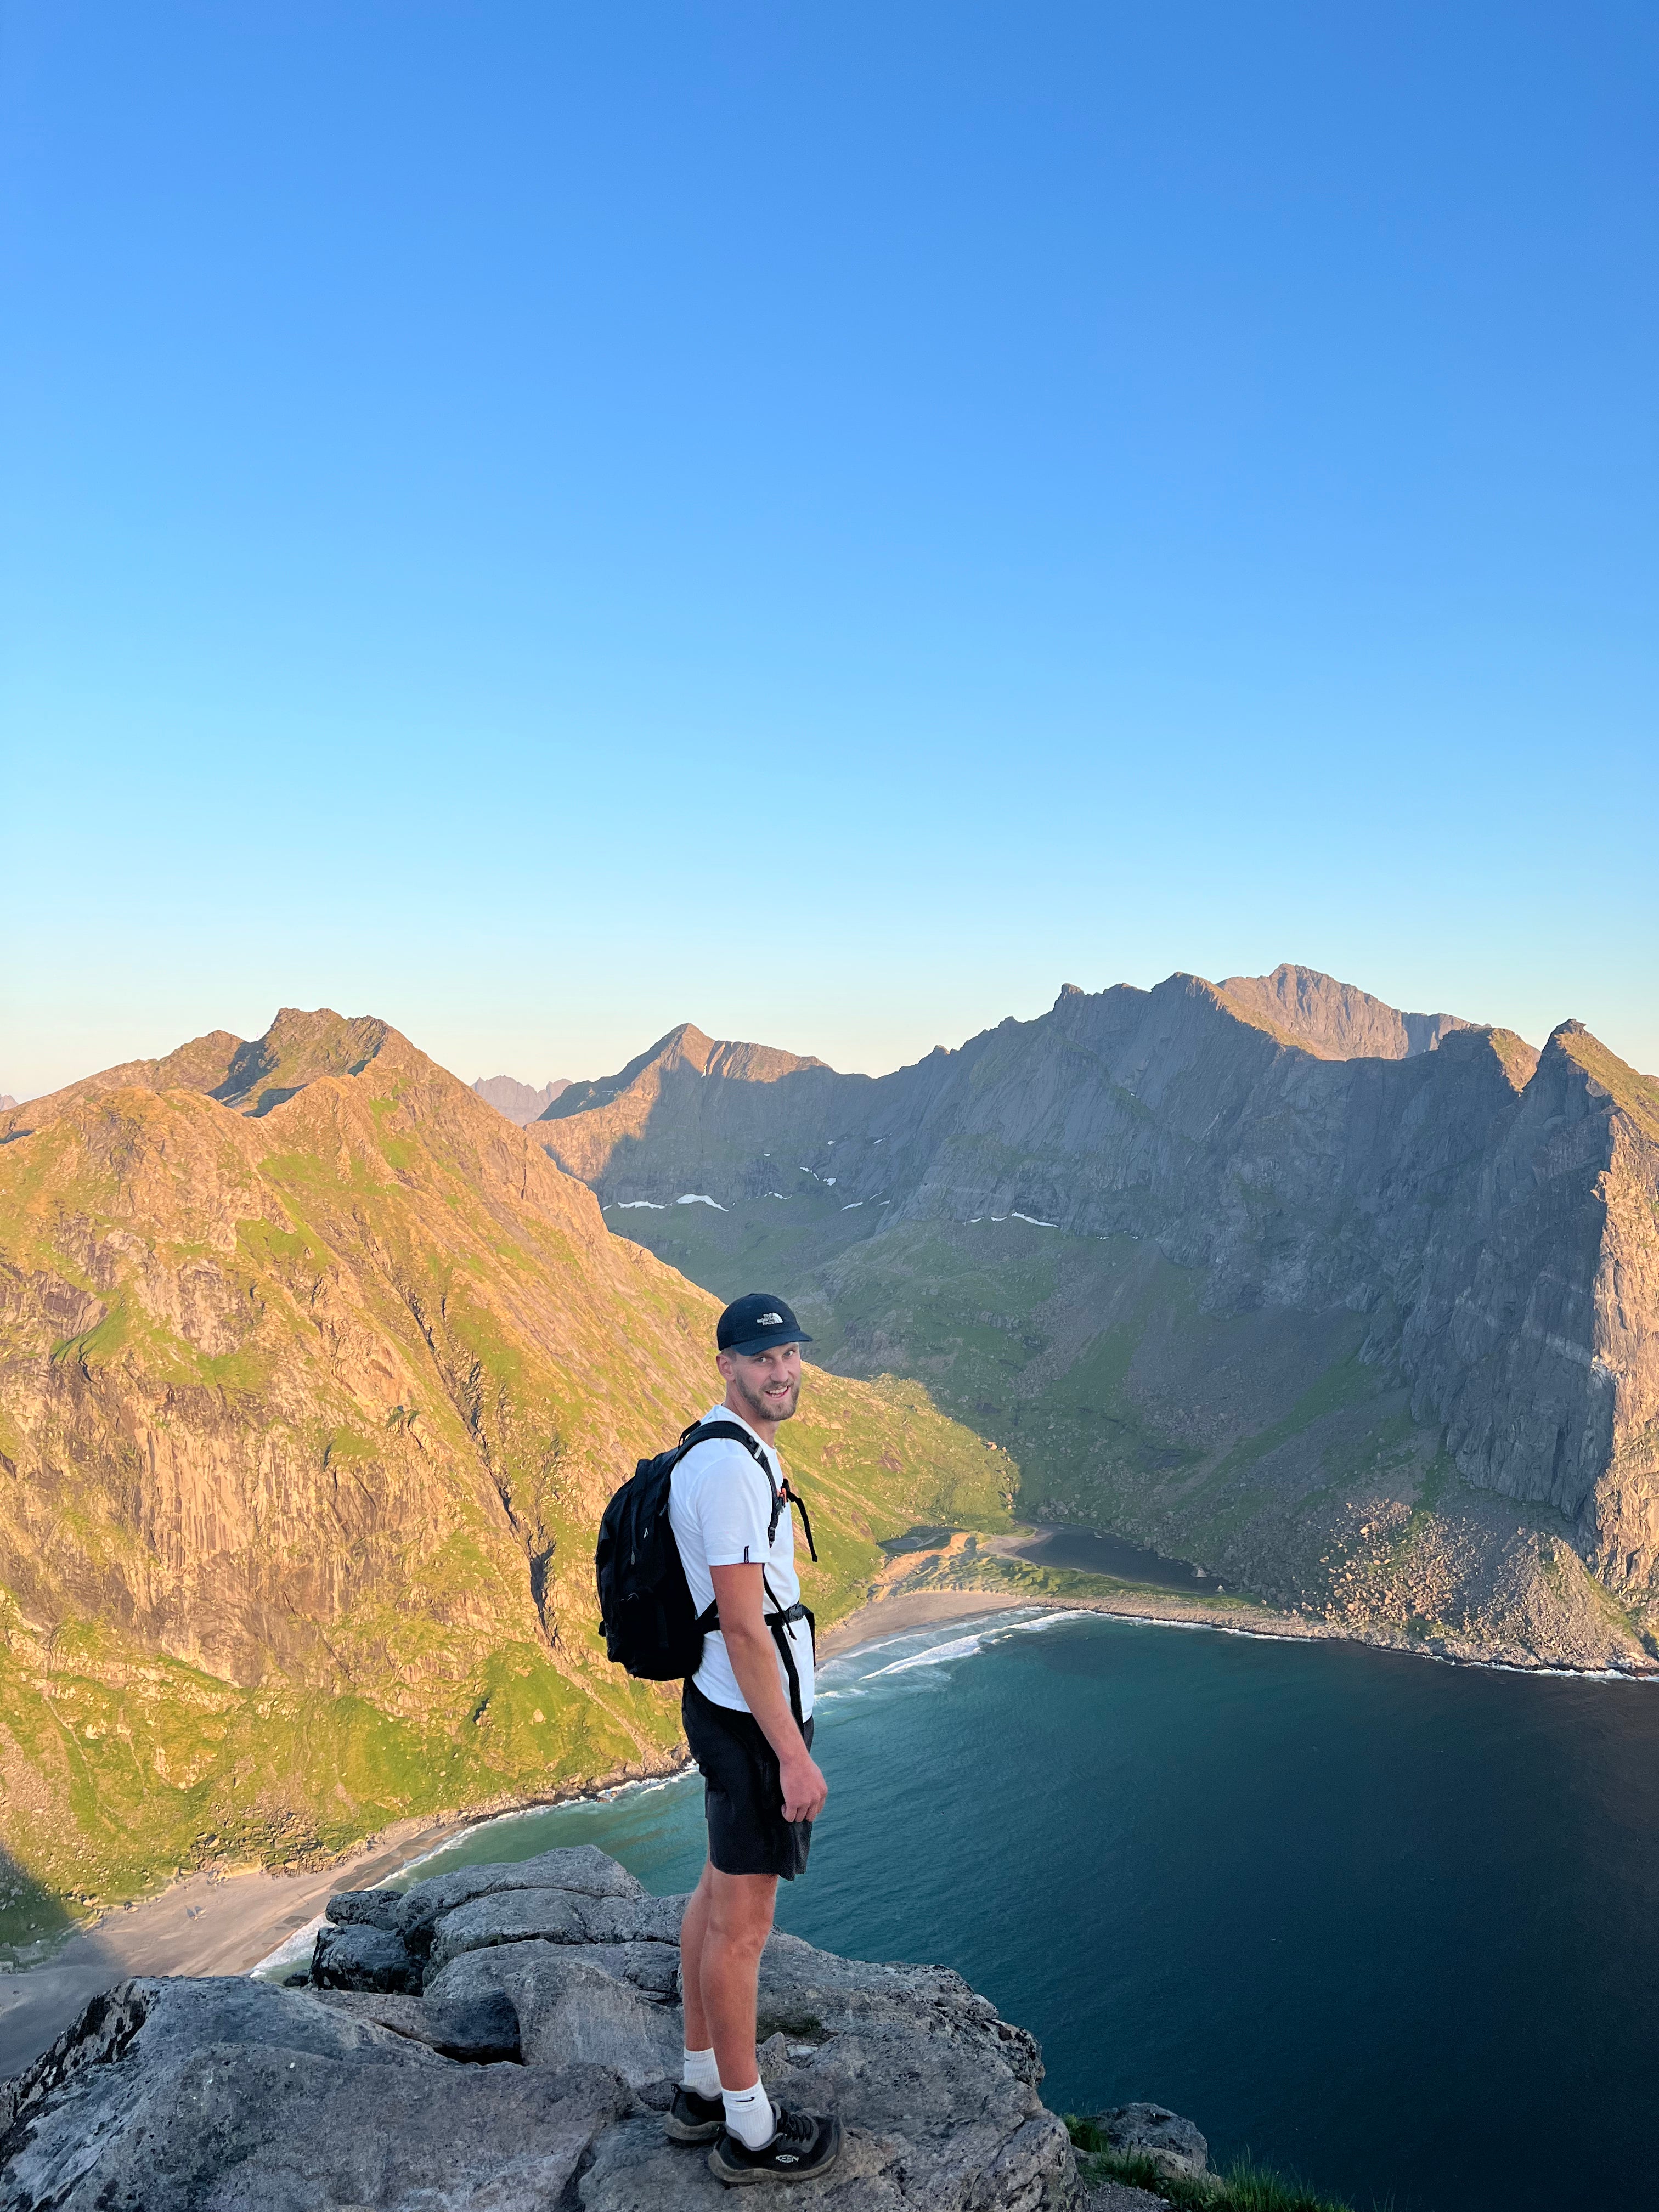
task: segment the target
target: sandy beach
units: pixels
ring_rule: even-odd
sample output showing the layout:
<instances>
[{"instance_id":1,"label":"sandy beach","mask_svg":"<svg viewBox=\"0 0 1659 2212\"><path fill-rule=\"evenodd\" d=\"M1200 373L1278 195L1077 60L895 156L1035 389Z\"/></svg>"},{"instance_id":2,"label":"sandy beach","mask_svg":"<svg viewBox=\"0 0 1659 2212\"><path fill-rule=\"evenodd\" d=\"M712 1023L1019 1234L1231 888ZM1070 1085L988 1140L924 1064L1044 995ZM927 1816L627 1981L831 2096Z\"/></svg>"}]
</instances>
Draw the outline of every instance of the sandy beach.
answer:
<instances>
[{"instance_id":1,"label":"sandy beach","mask_svg":"<svg viewBox=\"0 0 1659 2212\"><path fill-rule=\"evenodd\" d=\"M860 1646L931 1626L962 1619L986 1617L1004 1610L1030 1609L1033 1600L967 1590L941 1589L900 1590L872 1600L818 1637L817 1651L820 1660L846 1654Z\"/></svg>"},{"instance_id":2,"label":"sandy beach","mask_svg":"<svg viewBox=\"0 0 1659 2212\"><path fill-rule=\"evenodd\" d=\"M321 1868L294 1874L258 1869L188 1876L157 1896L105 1915L89 1929L73 1936L44 1964L0 1974L0 2080L11 2076L51 2044L92 1997L130 1975L211 1975L245 1972L320 1912L329 1895L343 1887L373 1886L486 1815L464 1814L434 1821L400 1822L359 1852Z\"/></svg>"},{"instance_id":3,"label":"sandy beach","mask_svg":"<svg viewBox=\"0 0 1659 2212\"><path fill-rule=\"evenodd\" d=\"M830 1657L876 1640L955 1620L985 1617L1006 1610L1094 1611L1130 1620L1212 1629L1219 1632L1306 1640L1340 1637L1343 1632L1322 1620L1146 1587L1124 1586L1117 1589L1052 1595L1038 1592L1000 1592L937 1582L916 1583L904 1577L914 1571L918 1555L909 1555L889 1584L877 1586L868 1601L818 1638L819 1656ZM983 1540L983 1550L1015 1558L1027 1557L1028 1534ZM947 1562L965 1555L960 1535L939 1553L921 1556Z\"/></svg>"}]
</instances>

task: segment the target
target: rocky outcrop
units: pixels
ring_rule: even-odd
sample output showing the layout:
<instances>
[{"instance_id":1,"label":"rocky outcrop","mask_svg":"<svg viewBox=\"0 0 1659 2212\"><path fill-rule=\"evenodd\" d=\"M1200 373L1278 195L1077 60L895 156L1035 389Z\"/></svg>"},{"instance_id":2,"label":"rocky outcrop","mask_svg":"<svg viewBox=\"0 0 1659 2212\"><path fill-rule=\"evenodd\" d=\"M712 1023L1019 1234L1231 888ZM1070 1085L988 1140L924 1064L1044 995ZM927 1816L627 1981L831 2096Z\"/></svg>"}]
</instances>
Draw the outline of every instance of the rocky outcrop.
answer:
<instances>
[{"instance_id":1,"label":"rocky outcrop","mask_svg":"<svg viewBox=\"0 0 1659 2212\"><path fill-rule=\"evenodd\" d=\"M659 1932L615 1942L574 1933L505 1937L477 1911L492 1899L518 1900L526 1923L576 1930L596 1906L662 1931L684 1901L648 1899L626 1880L596 1893L597 1853L572 1851L514 1867L482 1868L418 1886L401 1899L336 1899L333 1925L388 1936L392 1922L446 1957L416 1996L279 1988L246 1980L131 1980L99 2000L42 2059L0 2094L0 2212L289 2212L346 2207L407 2212L468 2207L474 2212L667 2212L726 2201L701 2152L670 2145L661 2130L681 2050L677 1943ZM781 2102L841 2114L847 2134L836 2173L799 2197L855 2212L1067 2212L1080 2201L1074 2156L1063 2124L1040 2103L1041 2060L1036 2044L949 1970L849 1961L775 1935L761 1968L762 2074Z\"/></svg>"},{"instance_id":2,"label":"rocky outcrop","mask_svg":"<svg viewBox=\"0 0 1659 2212\"><path fill-rule=\"evenodd\" d=\"M1109 2149L1120 2156L1144 2158L1162 2173L1173 2178L1200 2176L1208 2170L1208 2143L1194 2123L1163 2106L1146 2101L1137 2101L1088 2117L1084 2124L1096 2130Z\"/></svg>"}]
</instances>

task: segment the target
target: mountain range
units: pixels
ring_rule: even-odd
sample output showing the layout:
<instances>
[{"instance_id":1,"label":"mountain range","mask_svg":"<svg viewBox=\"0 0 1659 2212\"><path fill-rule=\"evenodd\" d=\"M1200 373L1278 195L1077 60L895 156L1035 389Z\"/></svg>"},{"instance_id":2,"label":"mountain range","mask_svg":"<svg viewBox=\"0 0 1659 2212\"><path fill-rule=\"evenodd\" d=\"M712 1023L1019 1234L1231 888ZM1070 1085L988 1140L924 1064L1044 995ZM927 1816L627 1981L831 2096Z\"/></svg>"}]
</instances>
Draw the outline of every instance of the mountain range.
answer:
<instances>
[{"instance_id":1,"label":"mountain range","mask_svg":"<svg viewBox=\"0 0 1659 2212\"><path fill-rule=\"evenodd\" d=\"M179 1868L301 1859L341 1847L401 1816L518 1801L665 1765L680 1732L674 1688L635 1683L607 1664L596 1634L591 1547L601 1504L641 1455L662 1449L716 1397L713 1297L605 1225L597 1200L526 1134L381 1021L287 1010L255 1041L214 1031L159 1060L131 1062L0 1115L0 1942L40 1934L53 1913L131 1894ZM923 1386L816 1376L785 1446L811 1505L823 1565L805 1571L806 1595L826 1622L858 1601L889 1538L921 1522L1006 1526L1009 1470L981 1437L934 1413Z\"/></svg>"},{"instance_id":2,"label":"mountain range","mask_svg":"<svg viewBox=\"0 0 1659 2212\"><path fill-rule=\"evenodd\" d=\"M536 1088L505 1074L487 1079L480 1078L471 1086L474 1092L516 1124L524 1127L538 1116L569 1087L567 1079L555 1079Z\"/></svg>"},{"instance_id":3,"label":"mountain range","mask_svg":"<svg viewBox=\"0 0 1659 2212\"><path fill-rule=\"evenodd\" d=\"M1505 1031L1444 1014L1406 1014L1311 970L1060 994L1051 1009L878 1079L681 1026L608 1079L568 1085L524 1128L380 1021L288 1009L255 1041L218 1031L0 1114L0 1944L191 1866L309 1859L410 1815L509 1803L663 1766L679 1735L673 1693L618 1676L594 1639L590 1546L604 1498L717 1395L708 1349L717 1300L761 1286L791 1298L813 1334L814 1376L786 1447L811 1502L823 1560L806 1591L826 1623L857 1602L887 1552L1021 1516L1116 1531L1354 1635L1463 1656L1648 1669L1659 1652L1659 1089L1569 1021L1538 1051ZM969 1546L963 1576L1006 1581L1022 1564Z\"/></svg>"},{"instance_id":4,"label":"mountain range","mask_svg":"<svg viewBox=\"0 0 1659 2212\"><path fill-rule=\"evenodd\" d=\"M1659 1652L1659 1083L1626 1066L1573 1020L1538 1051L1509 1031L1445 1014L1404 1013L1314 970L1286 965L1266 978L1172 976L1152 990L1063 988L1051 1009L878 1079L682 1025L607 1079L572 1085L529 1129L555 1162L593 1188L611 1225L722 1297L763 1283L792 1299L816 1336L812 1356L847 1376L906 1375L1018 1462L1022 1511L1111 1528L1370 1638L1473 1657L1645 1668Z\"/></svg>"}]
</instances>

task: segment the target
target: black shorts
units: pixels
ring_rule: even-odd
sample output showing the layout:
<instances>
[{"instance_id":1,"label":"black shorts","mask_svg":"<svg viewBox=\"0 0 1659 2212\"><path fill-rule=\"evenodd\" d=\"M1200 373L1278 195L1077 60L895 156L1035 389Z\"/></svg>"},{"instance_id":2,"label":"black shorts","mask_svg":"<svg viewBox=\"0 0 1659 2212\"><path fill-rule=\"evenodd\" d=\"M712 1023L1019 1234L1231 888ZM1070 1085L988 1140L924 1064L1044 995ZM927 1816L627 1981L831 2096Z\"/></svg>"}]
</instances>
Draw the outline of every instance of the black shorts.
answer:
<instances>
[{"instance_id":1,"label":"black shorts","mask_svg":"<svg viewBox=\"0 0 1659 2212\"><path fill-rule=\"evenodd\" d=\"M812 1823L784 1820L778 1759L757 1723L749 1712L723 1707L708 1699L688 1679L683 1694L683 1722L690 1752L704 1777L709 1859L717 1870L732 1875L771 1875L791 1880L806 1869ZM810 1750L813 1735L813 1720L809 1717L801 1731Z\"/></svg>"}]
</instances>

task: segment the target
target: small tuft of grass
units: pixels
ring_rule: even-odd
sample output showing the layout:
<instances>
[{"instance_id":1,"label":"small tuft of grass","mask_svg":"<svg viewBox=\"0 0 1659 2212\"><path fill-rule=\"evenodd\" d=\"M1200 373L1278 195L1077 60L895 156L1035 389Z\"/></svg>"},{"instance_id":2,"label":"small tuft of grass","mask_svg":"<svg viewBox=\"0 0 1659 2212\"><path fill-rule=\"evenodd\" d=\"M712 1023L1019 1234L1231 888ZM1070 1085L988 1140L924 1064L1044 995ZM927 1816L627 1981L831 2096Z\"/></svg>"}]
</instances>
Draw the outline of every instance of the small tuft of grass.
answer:
<instances>
[{"instance_id":1,"label":"small tuft of grass","mask_svg":"<svg viewBox=\"0 0 1659 2212\"><path fill-rule=\"evenodd\" d=\"M1111 2180L1147 2191L1182 2212L1352 2212L1344 2201L1316 2196L1295 2181L1245 2156L1218 2173L1196 2177L1168 2175L1149 2158L1114 2151L1096 2121L1066 2114L1065 2123L1078 2154L1079 2172L1088 2185Z\"/></svg>"}]
</instances>

